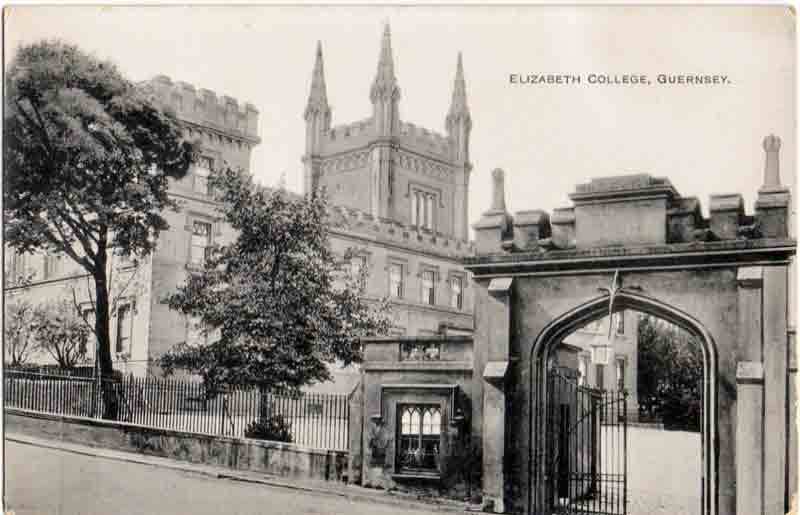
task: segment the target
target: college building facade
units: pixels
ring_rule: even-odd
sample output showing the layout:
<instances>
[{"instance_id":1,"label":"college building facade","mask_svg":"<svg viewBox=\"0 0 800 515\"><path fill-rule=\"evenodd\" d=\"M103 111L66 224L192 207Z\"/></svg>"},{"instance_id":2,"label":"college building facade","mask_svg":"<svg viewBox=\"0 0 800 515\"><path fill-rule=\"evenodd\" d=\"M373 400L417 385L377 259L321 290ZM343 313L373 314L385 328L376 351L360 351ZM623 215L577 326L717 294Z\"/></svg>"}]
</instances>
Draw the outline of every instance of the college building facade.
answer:
<instances>
[{"instance_id":1,"label":"college building facade","mask_svg":"<svg viewBox=\"0 0 800 515\"><path fill-rule=\"evenodd\" d=\"M369 100L373 103L373 118L331 128L321 47L317 48L308 102L304 114L306 125L306 153L303 157L305 188L325 188L330 201L330 247L341 257L350 249L356 255L348 266L369 268L364 294L371 299L390 298L394 320L391 334L399 336L471 334L473 327L471 282L461 260L474 251L467 237L467 201L470 166L468 157L470 120L460 56L457 63L452 103L446 117L447 136L398 120L399 89L394 71L388 25L381 43L378 68ZM176 289L192 271L201 266L208 246L231 242L236 234L221 219L206 180L210 170L226 165L251 174L251 151L259 144L257 108L248 102L242 105L235 99L161 75L138 85L155 103L174 113L184 127L186 138L198 143L201 157L184 179L170 181L169 195L182 203L181 211L163 213L170 227L161 233L156 250L140 263L113 261L111 294L123 306L111 321L113 366L127 375L160 374L156 359L177 343L204 338L195 321L169 309L161 300ZM86 316L92 315L91 289L87 289L86 274L66 257L48 254L20 255L6 248L4 296L8 302L23 298L35 304L56 298L72 299L73 292ZM335 376L346 372L346 379L335 390L350 392L358 371L336 371ZM94 344L88 343L84 366L94 363ZM41 363L53 362L49 355L38 353L30 361Z\"/></svg>"}]
</instances>

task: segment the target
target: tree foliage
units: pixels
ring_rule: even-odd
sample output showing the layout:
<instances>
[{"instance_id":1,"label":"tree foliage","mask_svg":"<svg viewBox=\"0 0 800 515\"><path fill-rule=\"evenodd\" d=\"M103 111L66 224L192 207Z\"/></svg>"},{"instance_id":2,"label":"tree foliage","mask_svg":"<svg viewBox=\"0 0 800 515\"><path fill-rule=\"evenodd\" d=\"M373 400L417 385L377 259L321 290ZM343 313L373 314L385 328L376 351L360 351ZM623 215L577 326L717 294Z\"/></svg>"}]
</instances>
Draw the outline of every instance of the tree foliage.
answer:
<instances>
[{"instance_id":1,"label":"tree foliage","mask_svg":"<svg viewBox=\"0 0 800 515\"><path fill-rule=\"evenodd\" d=\"M329 245L327 237L327 202L323 196L296 197L281 189L270 191L254 187L251 178L229 169L213 172L208 181L218 196L221 215L239 234L232 244L217 247L209 255L202 270L190 275L185 284L165 300L171 308L200 319L208 334L215 331L220 337L215 341L196 347L185 343L174 348L161 359L166 370L181 368L200 374L209 385L232 384L255 384L265 388L295 388L308 383L331 379L326 363L337 361L345 365L361 360L360 337L386 334L390 326L387 300L371 302L363 297L363 275L356 276L343 270Z\"/></svg>"},{"instance_id":2,"label":"tree foliage","mask_svg":"<svg viewBox=\"0 0 800 515\"><path fill-rule=\"evenodd\" d=\"M34 336L37 326L43 318L43 311L40 307L35 305L23 298L18 298L4 304L4 343L6 364L12 367L16 367L26 364L31 354L35 349L35 340Z\"/></svg>"},{"instance_id":3,"label":"tree foliage","mask_svg":"<svg viewBox=\"0 0 800 515\"><path fill-rule=\"evenodd\" d=\"M122 256L142 257L153 251L159 232L169 227L161 212L178 206L167 194L168 179L184 177L194 157L193 145L183 139L181 126L173 116L152 105L135 85L123 77L114 64L88 55L74 46L57 41L42 41L19 48L7 69L4 120L5 159L3 201L5 242L19 252L45 251L65 254L82 267L94 281L100 368L104 376L112 373L109 328L109 251Z\"/></svg>"},{"instance_id":4,"label":"tree foliage","mask_svg":"<svg viewBox=\"0 0 800 515\"><path fill-rule=\"evenodd\" d=\"M700 431L702 401L703 371L704 366L701 347L692 335L680 328L663 320L642 314L638 323L638 399L641 413L646 417L661 419L667 428L694 431Z\"/></svg>"},{"instance_id":5,"label":"tree foliage","mask_svg":"<svg viewBox=\"0 0 800 515\"><path fill-rule=\"evenodd\" d=\"M71 302L65 299L60 299L46 303L42 307L42 316L35 328L36 348L48 354L56 361L60 368L68 369L73 367L84 360L88 351L87 345L93 330L79 314Z\"/></svg>"}]
</instances>

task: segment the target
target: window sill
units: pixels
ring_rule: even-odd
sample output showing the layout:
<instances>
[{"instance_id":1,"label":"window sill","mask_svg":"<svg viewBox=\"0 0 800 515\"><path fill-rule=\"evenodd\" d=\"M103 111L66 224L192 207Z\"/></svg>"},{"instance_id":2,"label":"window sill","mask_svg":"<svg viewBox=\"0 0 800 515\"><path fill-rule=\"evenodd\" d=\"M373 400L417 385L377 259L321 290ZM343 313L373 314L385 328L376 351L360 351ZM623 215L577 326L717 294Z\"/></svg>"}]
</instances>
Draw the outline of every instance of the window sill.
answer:
<instances>
[{"instance_id":1,"label":"window sill","mask_svg":"<svg viewBox=\"0 0 800 515\"><path fill-rule=\"evenodd\" d=\"M391 476L393 480L432 480L437 481L441 480L441 475L437 472L403 472L401 473L395 473Z\"/></svg>"}]
</instances>

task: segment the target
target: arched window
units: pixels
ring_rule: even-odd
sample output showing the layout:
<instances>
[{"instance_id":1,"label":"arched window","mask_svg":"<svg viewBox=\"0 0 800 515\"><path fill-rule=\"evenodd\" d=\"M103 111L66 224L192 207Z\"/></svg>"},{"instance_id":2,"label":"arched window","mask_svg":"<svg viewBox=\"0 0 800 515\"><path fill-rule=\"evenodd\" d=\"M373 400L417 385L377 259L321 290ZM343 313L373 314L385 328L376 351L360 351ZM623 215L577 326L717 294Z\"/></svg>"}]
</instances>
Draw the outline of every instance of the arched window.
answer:
<instances>
[{"instance_id":1,"label":"arched window","mask_svg":"<svg viewBox=\"0 0 800 515\"><path fill-rule=\"evenodd\" d=\"M402 405L398 407L400 423L400 434L398 440L398 468L400 472L415 473L434 473L439 471L439 451L442 428L442 421L441 408L436 405Z\"/></svg>"}]
</instances>

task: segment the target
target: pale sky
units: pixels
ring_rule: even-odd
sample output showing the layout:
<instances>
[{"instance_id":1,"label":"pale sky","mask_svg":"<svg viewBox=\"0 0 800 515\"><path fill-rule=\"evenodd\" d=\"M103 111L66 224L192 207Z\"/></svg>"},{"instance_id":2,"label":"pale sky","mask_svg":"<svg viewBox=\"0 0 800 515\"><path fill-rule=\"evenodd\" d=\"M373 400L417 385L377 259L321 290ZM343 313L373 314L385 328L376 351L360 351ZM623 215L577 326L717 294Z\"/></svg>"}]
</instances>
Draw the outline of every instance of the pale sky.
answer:
<instances>
[{"instance_id":1,"label":"pale sky","mask_svg":"<svg viewBox=\"0 0 800 515\"><path fill-rule=\"evenodd\" d=\"M442 133L451 95L457 52L462 50L472 119L470 220L473 224L490 205L490 171L499 166L506 171L507 204L510 211L567 206L575 184L595 177L637 172L669 177L682 195L699 197L707 214L710 193L742 193L750 213L763 173L762 138L771 132L782 138L781 173L784 185L795 182L795 33L793 16L788 8L736 6L515 6L493 7L469 6L322 6L66 7L32 6L10 8L6 13L6 59L12 58L18 43L58 37L117 63L124 74L136 81L162 74L257 105L262 143L253 154L252 171L263 184L274 185L285 172L289 189L302 189L301 155L304 148L303 112L308 95L316 41L322 40L329 100L333 110L333 126L370 116L369 88L375 74L383 21L390 21L397 77L402 92L400 118ZM655 83L659 74L727 74L731 85L660 86ZM580 73L582 85L510 85L509 74ZM589 73L649 74L652 86L586 85Z\"/></svg>"}]
</instances>

